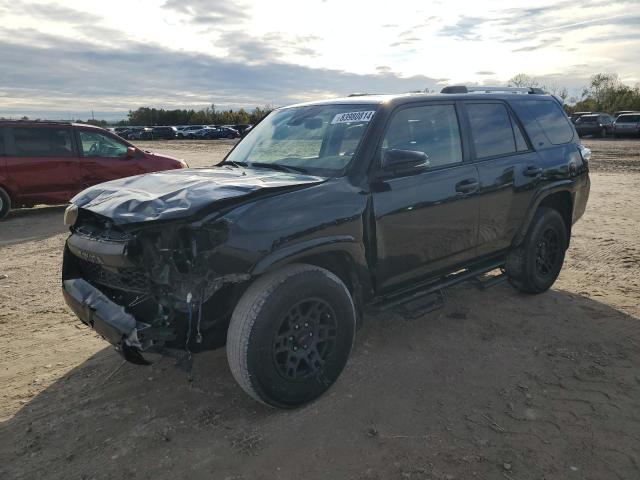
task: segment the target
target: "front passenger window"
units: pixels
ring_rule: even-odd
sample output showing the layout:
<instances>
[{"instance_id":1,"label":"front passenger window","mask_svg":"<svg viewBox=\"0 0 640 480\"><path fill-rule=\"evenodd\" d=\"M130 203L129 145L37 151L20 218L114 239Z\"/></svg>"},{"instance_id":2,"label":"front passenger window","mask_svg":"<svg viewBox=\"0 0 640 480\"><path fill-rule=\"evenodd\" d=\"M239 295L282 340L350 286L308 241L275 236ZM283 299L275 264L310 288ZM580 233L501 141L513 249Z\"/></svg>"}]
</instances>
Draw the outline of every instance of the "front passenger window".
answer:
<instances>
[{"instance_id":1,"label":"front passenger window","mask_svg":"<svg viewBox=\"0 0 640 480\"><path fill-rule=\"evenodd\" d=\"M125 157L127 152L127 145L120 142L108 136L98 132L80 131L80 138L84 157L107 157L118 158Z\"/></svg>"},{"instance_id":2,"label":"front passenger window","mask_svg":"<svg viewBox=\"0 0 640 480\"><path fill-rule=\"evenodd\" d=\"M389 125L383 141L383 149L391 149L410 150L422 152L427 155L430 168L462 162L462 151L460 134L455 107L451 105L429 105L402 109L394 115Z\"/></svg>"}]
</instances>

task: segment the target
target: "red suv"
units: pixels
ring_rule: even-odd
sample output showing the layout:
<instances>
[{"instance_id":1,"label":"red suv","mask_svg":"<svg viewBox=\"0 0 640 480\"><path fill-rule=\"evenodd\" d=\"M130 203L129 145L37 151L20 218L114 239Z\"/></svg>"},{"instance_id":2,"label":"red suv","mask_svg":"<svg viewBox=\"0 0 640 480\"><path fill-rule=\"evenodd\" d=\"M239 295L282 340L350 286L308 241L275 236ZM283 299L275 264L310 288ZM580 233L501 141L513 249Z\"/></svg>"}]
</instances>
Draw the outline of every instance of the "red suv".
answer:
<instances>
[{"instance_id":1,"label":"red suv","mask_svg":"<svg viewBox=\"0 0 640 480\"><path fill-rule=\"evenodd\" d=\"M12 207L28 207L37 204L59 204L68 202L75 194L88 187L102 182L149 172L189 167L184 161L143 151L117 136L103 129L89 125L70 123L30 121L1 121L0 126L0 219L4 218Z\"/></svg>"}]
</instances>

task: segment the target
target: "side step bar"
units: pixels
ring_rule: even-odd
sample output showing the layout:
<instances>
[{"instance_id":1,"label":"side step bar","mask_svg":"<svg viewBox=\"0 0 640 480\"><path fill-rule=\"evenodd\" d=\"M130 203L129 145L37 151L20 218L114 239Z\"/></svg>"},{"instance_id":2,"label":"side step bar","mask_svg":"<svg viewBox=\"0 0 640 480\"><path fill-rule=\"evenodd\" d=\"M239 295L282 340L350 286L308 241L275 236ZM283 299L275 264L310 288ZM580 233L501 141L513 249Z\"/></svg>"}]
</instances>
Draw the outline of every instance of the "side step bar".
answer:
<instances>
[{"instance_id":1,"label":"side step bar","mask_svg":"<svg viewBox=\"0 0 640 480\"><path fill-rule=\"evenodd\" d=\"M473 281L480 289L486 289L499 284L507 280L507 276L504 271L498 275L487 278L483 276L489 272L499 268L504 269L505 259L502 258L490 261L468 269L464 269L441 277L424 282L405 290L386 296L381 297L371 306L372 310L380 312L384 311L395 310L407 319L416 318L425 313L435 310L444 306L445 294L445 289L469 280Z\"/></svg>"}]
</instances>

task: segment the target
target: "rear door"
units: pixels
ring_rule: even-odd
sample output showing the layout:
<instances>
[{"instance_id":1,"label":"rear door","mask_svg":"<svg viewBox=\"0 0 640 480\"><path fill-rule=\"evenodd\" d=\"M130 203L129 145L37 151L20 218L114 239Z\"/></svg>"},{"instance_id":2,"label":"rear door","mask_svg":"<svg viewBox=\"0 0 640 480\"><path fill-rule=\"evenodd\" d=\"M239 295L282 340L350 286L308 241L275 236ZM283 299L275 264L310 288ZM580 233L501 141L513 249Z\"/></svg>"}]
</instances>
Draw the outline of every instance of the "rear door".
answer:
<instances>
[{"instance_id":1,"label":"rear door","mask_svg":"<svg viewBox=\"0 0 640 480\"><path fill-rule=\"evenodd\" d=\"M84 188L107 181L135 175L143 172L139 165L138 158L127 158L127 150L129 146L117 137L96 129L78 129L77 133L81 154L81 164L82 182Z\"/></svg>"},{"instance_id":2,"label":"rear door","mask_svg":"<svg viewBox=\"0 0 640 480\"><path fill-rule=\"evenodd\" d=\"M444 269L474 257L477 240L478 214L478 174L475 166L466 162L456 105L452 102L440 102L421 105L414 104L397 109L392 115L383 138L380 161L385 150L392 149L423 151L429 158L430 166L419 173L387 177L378 165L379 176L372 184L373 205L376 224L376 260L375 275L377 287L381 292Z\"/></svg>"},{"instance_id":3,"label":"rear door","mask_svg":"<svg viewBox=\"0 0 640 480\"><path fill-rule=\"evenodd\" d=\"M21 203L29 204L46 203L51 204L67 202L78 190L78 186L80 182L79 159L73 140L71 126L28 126L8 127L7 143L6 172L17 189L17 195Z\"/></svg>"},{"instance_id":4,"label":"rear door","mask_svg":"<svg viewBox=\"0 0 640 480\"><path fill-rule=\"evenodd\" d=\"M521 125L507 104L502 101L468 101L464 103L471 134L471 154L478 169L480 182L479 209L478 255L489 254L508 247L517 229L520 225L534 189L542 174L538 156L525 136Z\"/></svg>"}]
</instances>

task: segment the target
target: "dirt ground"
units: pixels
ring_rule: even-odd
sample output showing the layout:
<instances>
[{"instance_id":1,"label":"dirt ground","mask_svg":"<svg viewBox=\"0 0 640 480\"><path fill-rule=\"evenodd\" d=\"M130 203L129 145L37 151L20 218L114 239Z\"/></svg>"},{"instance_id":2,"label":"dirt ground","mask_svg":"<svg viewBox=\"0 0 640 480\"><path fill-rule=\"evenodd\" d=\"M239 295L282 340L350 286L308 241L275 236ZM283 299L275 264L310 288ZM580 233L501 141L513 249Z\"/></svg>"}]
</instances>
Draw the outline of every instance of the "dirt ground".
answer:
<instances>
[{"instance_id":1,"label":"dirt ground","mask_svg":"<svg viewBox=\"0 0 640 480\"><path fill-rule=\"evenodd\" d=\"M115 351L71 315L60 294L60 261L66 233L62 225L62 207L46 207L13 212L0 227L0 479L349 479L640 479L640 141L586 140L595 153L592 163L592 192L586 214L574 228L572 242L562 274L552 290L540 296L524 296L505 284L483 292L468 284L450 290L446 308L409 321L391 314L366 318L347 368L337 383L321 400L296 411L275 411L253 402L236 385L227 366L224 348L197 356L192 381L166 357L148 368L123 363ZM178 156L197 166L215 164L231 146L230 142L175 142L144 144L157 151Z\"/></svg>"}]
</instances>

